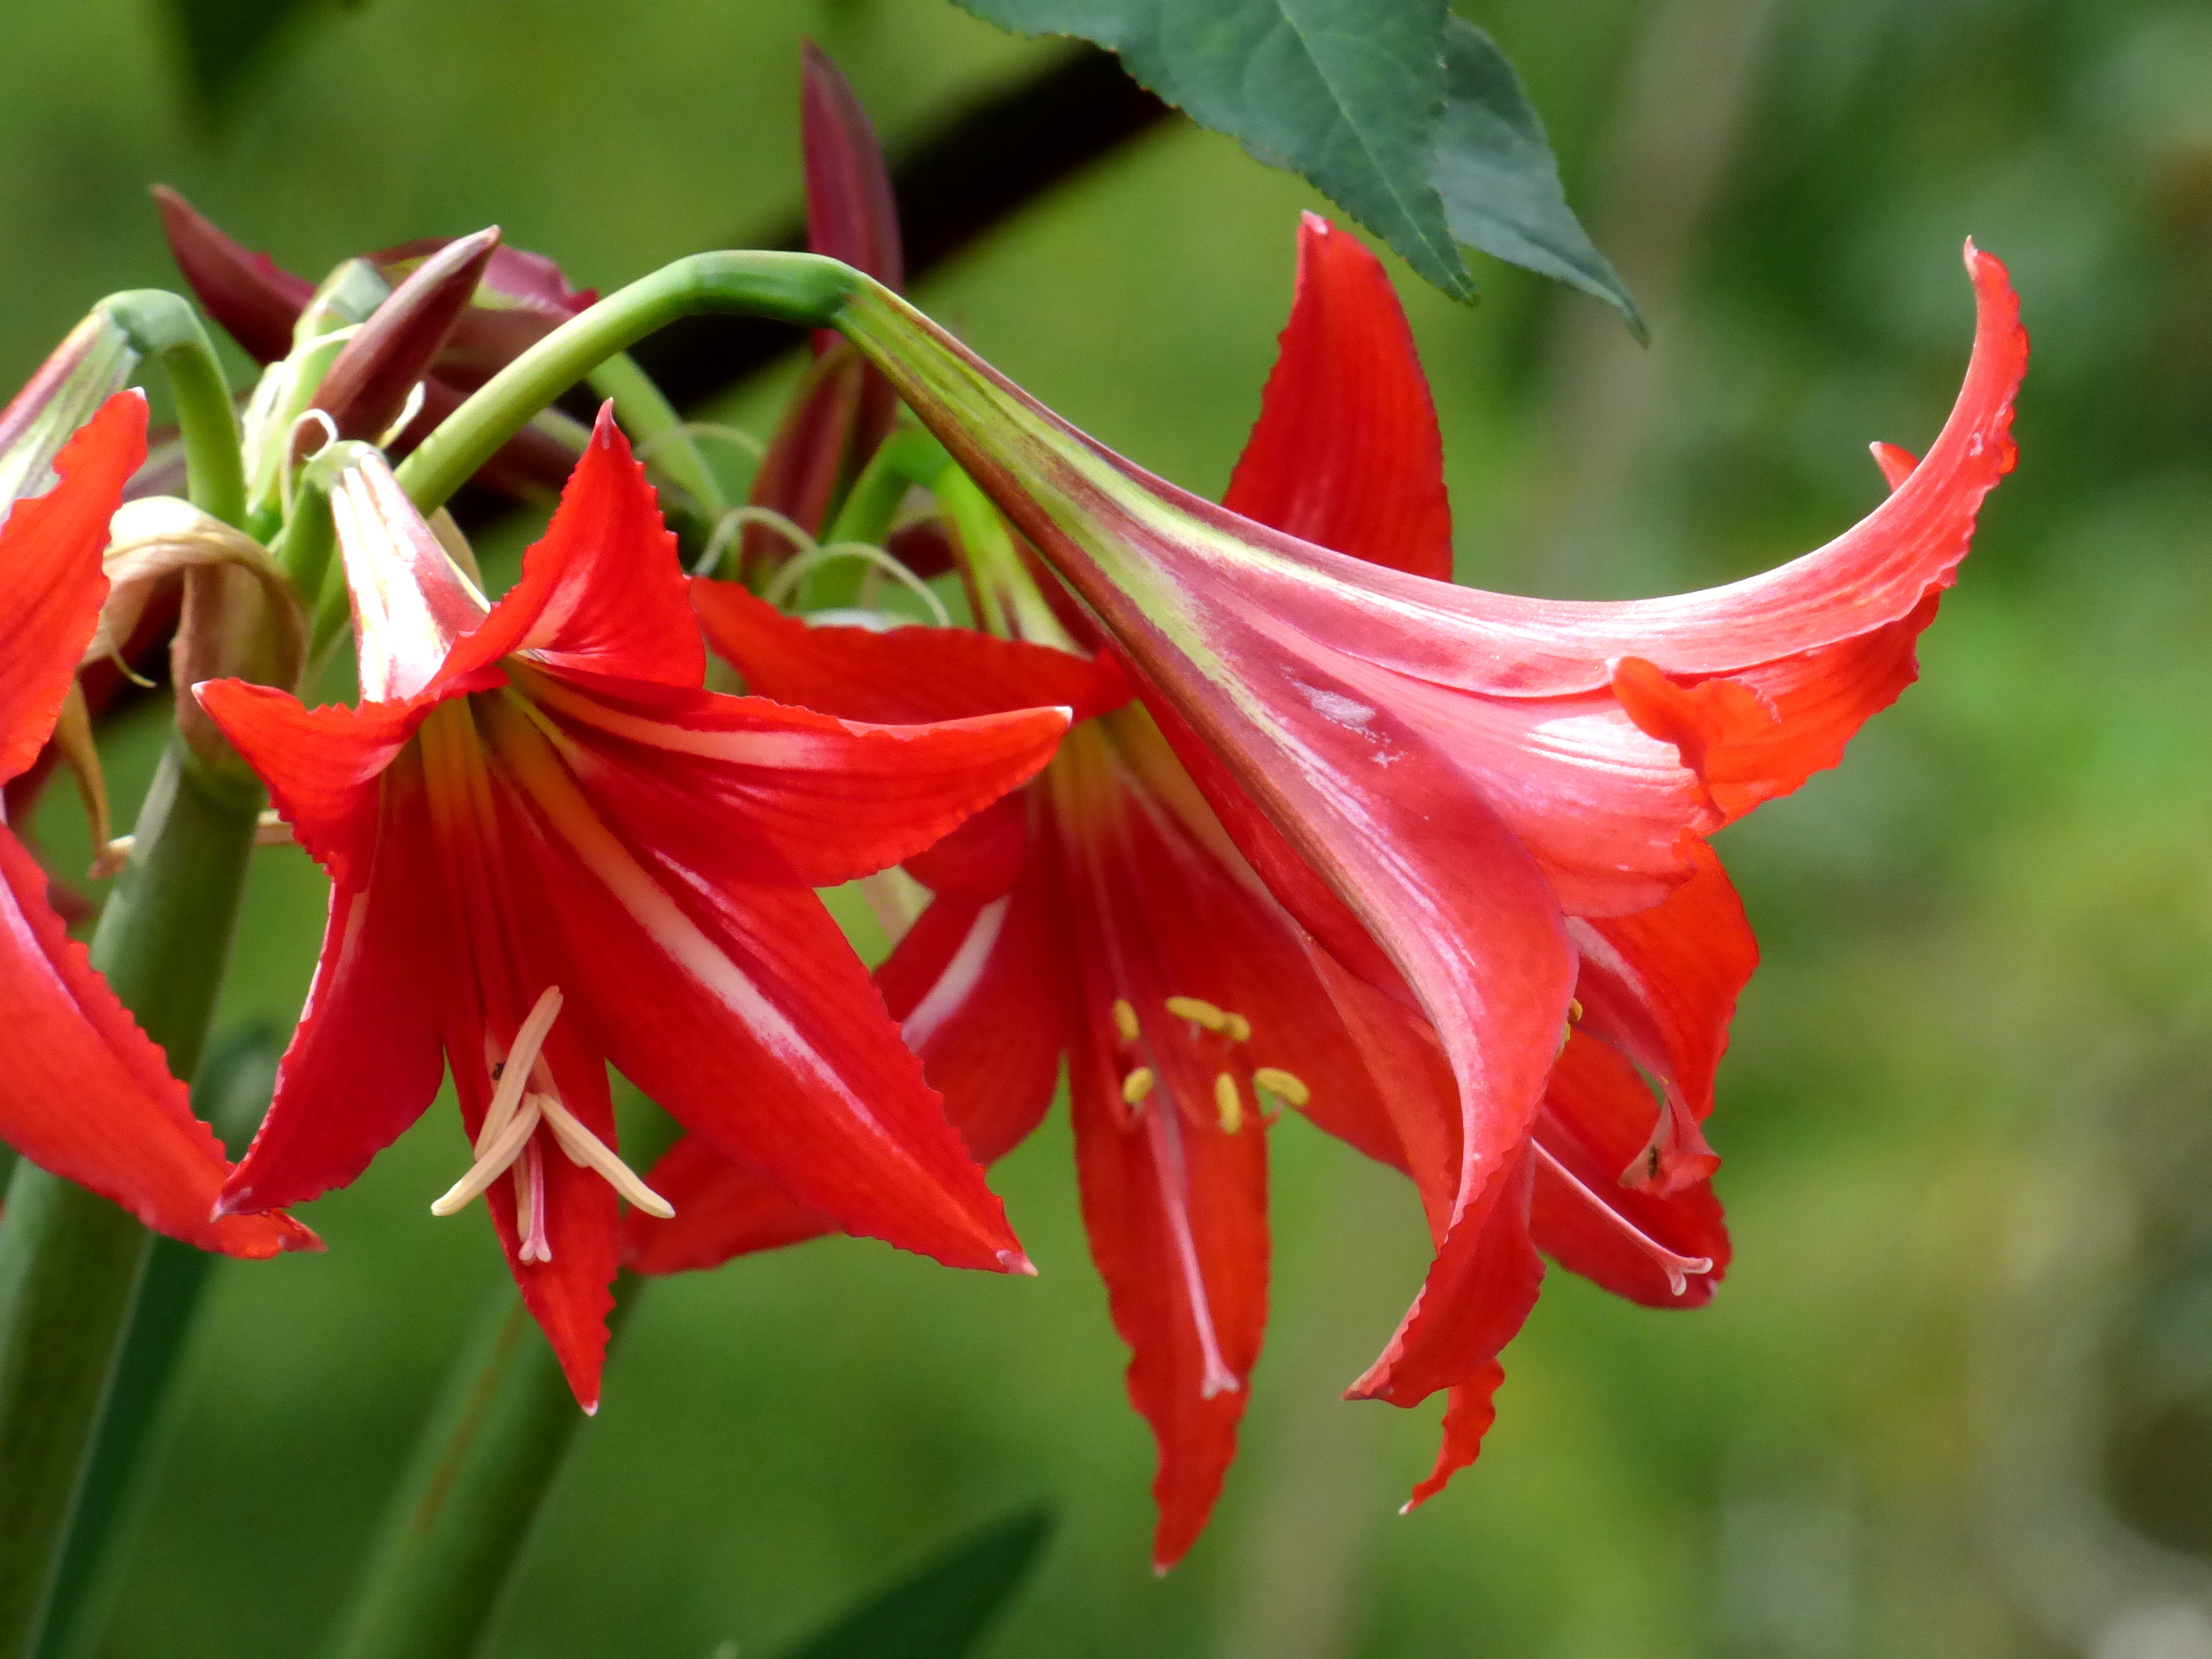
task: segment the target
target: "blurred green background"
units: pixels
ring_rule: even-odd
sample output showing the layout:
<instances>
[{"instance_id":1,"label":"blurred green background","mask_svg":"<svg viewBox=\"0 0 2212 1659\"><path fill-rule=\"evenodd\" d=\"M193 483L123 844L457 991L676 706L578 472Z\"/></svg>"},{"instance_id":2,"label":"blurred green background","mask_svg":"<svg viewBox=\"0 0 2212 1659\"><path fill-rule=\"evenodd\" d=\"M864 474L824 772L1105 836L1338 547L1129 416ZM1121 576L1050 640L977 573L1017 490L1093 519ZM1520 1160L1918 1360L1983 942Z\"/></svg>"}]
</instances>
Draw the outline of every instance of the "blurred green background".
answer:
<instances>
[{"instance_id":1,"label":"blurred green background","mask_svg":"<svg viewBox=\"0 0 2212 1659\"><path fill-rule=\"evenodd\" d=\"M1294 1121L1275 1135L1276 1320L1213 1529L1166 1580L1147 1571L1152 1455L1079 1233L1065 1128L1056 1121L997 1173L1040 1280L960 1276L869 1244L829 1241L652 1287L546 1520L493 1651L500 1656L764 1654L979 1520L1041 1498L1063 1525L992 1655L1842 1659L1843 1655L2212 1657L2212 897L2205 851L2212 774L2212 9L2184 0L1499 0L1465 7L1516 59L1554 133L1573 199L1654 321L1648 353L1595 303L1484 261L1485 302L1467 310L1401 280L1445 425L1463 580L1523 590L1619 596L1726 581L1818 544L1880 499L1869 439L1924 448L1948 409L1971 334L1966 235L2011 264L2036 349L2017 429L2022 455L1922 652L1925 678L1828 773L1721 838L1766 952L1739 1016L1713 1124L1738 1262L1713 1309L1677 1317L1632 1309L1560 1274L1518 1342L1482 1461L1411 1519L1395 1510L1432 1455L1437 1414L1336 1400L1393 1327L1427 1257L1411 1191ZM0 219L9 268L0 380L11 386L103 292L172 280L144 186L168 181L235 233L311 274L360 248L491 223L603 288L796 209L798 39L815 35L847 70L891 143L1049 57L934 0L385 0L308 15L219 128L194 119L156 0L16 0L0 32ZM420 1413L500 1269L481 1211L435 1224L424 1207L461 1167L463 1145L442 1106L353 1186L309 1210L329 1255L221 1267L105 1653L186 1658L307 1651L341 1597ZM930 281L918 298L1058 410L1169 478L1217 492L1246 434L1289 296L1296 211L1325 203L1219 138L1177 124L1125 149ZM257 864L225 1023L295 1016L318 940L325 884L302 854L271 850ZM125 817L160 740L151 709L111 734ZM67 866L84 848L74 805L53 791L36 827ZM774 405L765 383L724 412L761 430Z\"/></svg>"}]
</instances>

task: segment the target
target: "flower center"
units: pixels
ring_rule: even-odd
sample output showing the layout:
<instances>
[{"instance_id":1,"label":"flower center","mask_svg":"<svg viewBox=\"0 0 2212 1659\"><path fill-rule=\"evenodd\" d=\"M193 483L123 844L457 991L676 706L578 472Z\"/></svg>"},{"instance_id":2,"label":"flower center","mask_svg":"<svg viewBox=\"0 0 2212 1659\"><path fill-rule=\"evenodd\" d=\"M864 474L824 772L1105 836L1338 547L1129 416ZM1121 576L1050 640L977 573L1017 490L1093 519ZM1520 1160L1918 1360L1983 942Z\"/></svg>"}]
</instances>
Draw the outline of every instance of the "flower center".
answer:
<instances>
[{"instance_id":1,"label":"flower center","mask_svg":"<svg viewBox=\"0 0 2212 1659\"><path fill-rule=\"evenodd\" d=\"M548 987L533 1006L505 1057L490 1064L494 1092L473 1147L474 1163L461 1179L430 1206L434 1216L454 1215L511 1171L515 1185L516 1228L523 1241L518 1255L524 1263L550 1262L543 1147L537 1131L543 1125L573 1165L594 1170L634 1206L664 1220L674 1215L673 1209L564 1106L541 1051L564 1001L558 987Z\"/></svg>"}]
</instances>

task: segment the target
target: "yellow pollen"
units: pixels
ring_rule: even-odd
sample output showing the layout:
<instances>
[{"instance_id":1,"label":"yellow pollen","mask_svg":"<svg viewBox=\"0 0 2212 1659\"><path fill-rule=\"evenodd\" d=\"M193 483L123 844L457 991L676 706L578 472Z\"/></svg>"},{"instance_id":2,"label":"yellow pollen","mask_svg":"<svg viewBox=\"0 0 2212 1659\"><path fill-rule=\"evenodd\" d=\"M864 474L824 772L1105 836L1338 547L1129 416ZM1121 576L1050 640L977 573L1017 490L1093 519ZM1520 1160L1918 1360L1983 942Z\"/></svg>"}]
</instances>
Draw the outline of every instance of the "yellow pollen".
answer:
<instances>
[{"instance_id":1,"label":"yellow pollen","mask_svg":"<svg viewBox=\"0 0 2212 1659\"><path fill-rule=\"evenodd\" d=\"M1252 1028L1248 1020L1240 1014L1224 1010L1223 1016L1224 1023L1223 1032L1230 1042L1241 1044L1249 1040Z\"/></svg>"},{"instance_id":2,"label":"yellow pollen","mask_svg":"<svg viewBox=\"0 0 2212 1659\"><path fill-rule=\"evenodd\" d=\"M1294 1107L1304 1108L1311 1100L1311 1091L1301 1079L1287 1071L1272 1067L1259 1067L1253 1071L1255 1084Z\"/></svg>"},{"instance_id":3,"label":"yellow pollen","mask_svg":"<svg viewBox=\"0 0 2212 1659\"><path fill-rule=\"evenodd\" d=\"M1198 998L1173 995L1165 1000L1165 1007L1171 1015L1185 1020L1217 1033L1224 1031L1231 1017L1214 1004Z\"/></svg>"},{"instance_id":4,"label":"yellow pollen","mask_svg":"<svg viewBox=\"0 0 2212 1659\"><path fill-rule=\"evenodd\" d=\"M1116 998L1112 1004L1112 1017L1121 1040L1126 1044L1135 1042L1141 1033L1137 1015L1132 1005L1125 999Z\"/></svg>"},{"instance_id":5,"label":"yellow pollen","mask_svg":"<svg viewBox=\"0 0 2212 1659\"><path fill-rule=\"evenodd\" d=\"M1578 999L1571 999L1567 1013L1569 1024L1578 1023L1584 1018L1585 1011L1583 1006Z\"/></svg>"},{"instance_id":6,"label":"yellow pollen","mask_svg":"<svg viewBox=\"0 0 2212 1659\"><path fill-rule=\"evenodd\" d=\"M1154 1074L1149 1067L1139 1066L1126 1074L1122 1085L1122 1096L1125 1103L1134 1107L1144 1100L1154 1086Z\"/></svg>"},{"instance_id":7,"label":"yellow pollen","mask_svg":"<svg viewBox=\"0 0 2212 1659\"><path fill-rule=\"evenodd\" d=\"M1217 1073L1214 1085L1214 1094L1220 1128L1225 1133L1233 1135L1240 1129L1243 1119L1241 1096L1234 1077L1227 1072Z\"/></svg>"}]
</instances>

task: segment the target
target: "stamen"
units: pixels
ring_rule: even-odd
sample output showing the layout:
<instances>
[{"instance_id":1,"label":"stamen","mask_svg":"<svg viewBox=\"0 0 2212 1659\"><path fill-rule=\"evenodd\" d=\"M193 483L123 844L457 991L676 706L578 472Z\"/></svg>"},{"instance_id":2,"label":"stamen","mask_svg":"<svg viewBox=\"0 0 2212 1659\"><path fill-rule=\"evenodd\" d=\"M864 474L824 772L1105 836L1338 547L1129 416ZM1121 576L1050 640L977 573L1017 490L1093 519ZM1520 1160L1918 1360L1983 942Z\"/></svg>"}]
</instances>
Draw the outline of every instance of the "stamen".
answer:
<instances>
[{"instance_id":1,"label":"stamen","mask_svg":"<svg viewBox=\"0 0 2212 1659\"><path fill-rule=\"evenodd\" d=\"M547 1231L548 1208L541 1147L533 1138L516 1172L517 1198L517 1230L524 1236L518 1255L523 1262L547 1263L553 1259Z\"/></svg>"},{"instance_id":2,"label":"stamen","mask_svg":"<svg viewBox=\"0 0 2212 1659\"><path fill-rule=\"evenodd\" d=\"M1300 1077L1284 1070L1272 1067L1255 1068L1252 1075L1255 1085L1294 1107L1304 1108L1311 1100L1311 1091Z\"/></svg>"},{"instance_id":3,"label":"stamen","mask_svg":"<svg viewBox=\"0 0 2212 1659\"><path fill-rule=\"evenodd\" d=\"M1676 1254L1649 1236L1627 1218L1601 1199L1539 1142L1531 1142L1536 1154L1556 1173L1657 1264L1666 1274L1672 1294L1680 1297L1688 1289L1688 1275L1708 1274L1713 1266L1710 1257L1688 1257Z\"/></svg>"},{"instance_id":4,"label":"stamen","mask_svg":"<svg viewBox=\"0 0 2212 1659\"><path fill-rule=\"evenodd\" d=\"M1230 1042L1240 1044L1249 1041L1251 1034L1251 1025L1244 1016L1233 1011L1224 1010L1222 1014L1224 1022L1223 1032Z\"/></svg>"},{"instance_id":5,"label":"stamen","mask_svg":"<svg viewBox=\"0 0 2212 1659\"><path fill-rule=\"evenodd\" d=\"M1128 1072L1122 1080L1122 1097L1125 1104L1135 1107L1144 1100L1154 1086L1154 1075L1150 1067L1138 1066Z\"/></svg>"},{"instance_id":6,"label":"stamen","mask_svg":"<svg viewBox=\"0 0 2212 1659\"><path fill-rule=\"evenodd\" d=\"M475 1154L480 1161L487 1147L503 1134L512 1116L519 1106L544 1041L564 1001L558 986L549 986L526 1016L505 1058L493 1065L491 1071L497 1086L475 1143Z\"/></svg>"},{"instance_id":7,"label":"stamen","mask_svg":"<svg viewBox=\"0 0 2212 1659\"><path fill-rule=\"evenodd\" d=\"M430 1206L433 1216L451 1217L480 1195L516 1160L538 1125L539 1113L534 1104L525 1103L520 1110L512 1114L496 1138L479 1150L475 1162L460 1180Z\"/></svg>"},{"instance_id":8,"label":"stamen","mask_svg":"<svg viewBox=\"0 0 2212 1659\"><path fill-rule=\"evenodd\" d=\"M1112 1015L1118 1035L1124 1044L1134 1044L1140 1037L1140 1027L1136 1014L1132 1005L1125 999L1116 998L1112 1005Z\"/></svg>"},{"instance_id":9,"label":"stamen","mask_svg":"<svg viewBox=\"0 0 2212 1659\"><path fill-rule=\"evenodd\" d=\"M1571 999L1568 1007L1567 1017L1570 1024L1580 1023L1585 1015L1585 1010L1579 999Z\"/></svg>"},{"instance_id":10,"label":"stamen","mask_svg":"<svg viewBox=\"0 0 2212 1659\"><path fill-rule=\"evenodd\" d=\"M1219 1033L1227 1026L1229 1016L1216 1005L1200 999L1180 995L1172 995L1165 999L1165 1007L1172 1016L1188 1020L1208 1030Z\"/></svg>"},{"instance_id":11,"label":"stamen","mask_svg":"<svg viewBox=\"0 0 2212 1659\"><path fill-rule=\"evenodd\" d=\"M662 1220L674 1217L673 1206L643 1181L620 1157L552 1096L533 1094L529 1103L541 1111L563 1150L578 1166L591 1167L635 1207Z\"/></svg>"},{"instance_id":12,"label":"stamen","mask_svg":"<svg viewBox=\"0 0 2212 1659\"><path fill-rule=\"evenodd\" d=\"M1214 1094L1219 1125L1224 1133L1234 1135L1242 1127L1243 1115L1241 1096L1234 1077L1226 1071L1217 1074L1214 1085Z\"/></svg>"}]
</instances>

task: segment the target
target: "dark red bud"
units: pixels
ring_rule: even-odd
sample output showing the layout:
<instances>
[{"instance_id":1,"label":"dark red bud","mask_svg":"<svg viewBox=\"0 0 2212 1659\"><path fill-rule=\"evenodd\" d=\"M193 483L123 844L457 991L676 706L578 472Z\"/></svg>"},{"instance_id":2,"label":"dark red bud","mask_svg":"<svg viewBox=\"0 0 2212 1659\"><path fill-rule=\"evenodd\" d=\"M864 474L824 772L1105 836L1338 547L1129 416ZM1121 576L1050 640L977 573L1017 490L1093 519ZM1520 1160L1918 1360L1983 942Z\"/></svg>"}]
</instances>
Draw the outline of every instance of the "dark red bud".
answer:
<instances>
[{"instance_id":1,"label":"dark red bud","mask_svg":"<svg viewBox=\"0 0 2212 1659\"><path fill-rule=\"evenodd\" d=\"M810 245L813 251L843 261L897 290L903 286L903 261L897 215L887 166L872 126L851 86L826 54L810 41L804 44L802 117Z\"/></svg>"},{"instance_id":2,"label":"dark red bud","mask_svg":"<svg viewBox=\"0 0 2212 1659\"><path fill-rule=\"evenodd\" d=\"M409 276L348 341L324 378L313 404L332 416L341 437L374 440L399 417L415 385L428 378L432 364L471 302L500 236L495 226L447 244Z\"/></svg>"},{"instance_id":3,"label":"dark red bud","mask_svg":"<svg viewBox=\"0 0 2212 1659\"><path fill-rule=\"evenodd\" d=\"M161 215L165 236L181 272L208 315L224 327L250 355L264 365L286 357L293 347L293 324L313 295L314 285L232 239L168 186L156 185L151 191Z\"/></svg>"}]
</instances>

